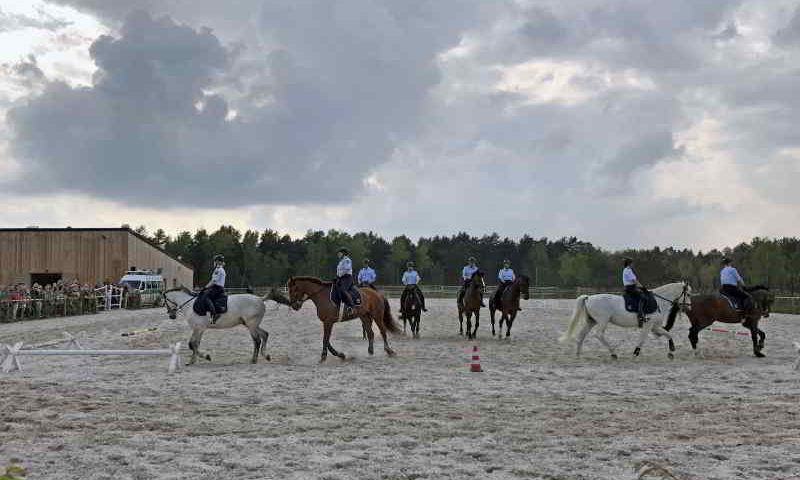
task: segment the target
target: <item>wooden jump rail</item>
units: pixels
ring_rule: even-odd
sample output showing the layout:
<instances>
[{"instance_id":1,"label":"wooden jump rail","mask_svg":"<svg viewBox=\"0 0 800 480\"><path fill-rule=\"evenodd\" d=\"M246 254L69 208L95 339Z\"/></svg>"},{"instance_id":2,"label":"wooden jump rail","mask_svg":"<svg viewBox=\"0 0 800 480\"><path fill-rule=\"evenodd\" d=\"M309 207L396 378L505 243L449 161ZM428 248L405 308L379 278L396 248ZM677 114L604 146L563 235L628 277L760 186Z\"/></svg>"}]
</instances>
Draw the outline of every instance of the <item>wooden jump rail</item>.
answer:
<instances>
[{"instance_id":1,"label":"wooden jump rail","mask_svg":"<svg viewBox=\"0 0 800 480\"><path fill-rule=\"evenodd\" d=\"M180 351L181 343L179 342L168 349L140 350L87 350L83 349L69 350L42 350L24 349L23 342L19 342L12 346L5 346L5 354L0 368L5 373L23 370L19 361L19 356L73 355L169 355L170 359L168 369L168 373L175 373L180 367Z\"/></svg>"}]
</instances>

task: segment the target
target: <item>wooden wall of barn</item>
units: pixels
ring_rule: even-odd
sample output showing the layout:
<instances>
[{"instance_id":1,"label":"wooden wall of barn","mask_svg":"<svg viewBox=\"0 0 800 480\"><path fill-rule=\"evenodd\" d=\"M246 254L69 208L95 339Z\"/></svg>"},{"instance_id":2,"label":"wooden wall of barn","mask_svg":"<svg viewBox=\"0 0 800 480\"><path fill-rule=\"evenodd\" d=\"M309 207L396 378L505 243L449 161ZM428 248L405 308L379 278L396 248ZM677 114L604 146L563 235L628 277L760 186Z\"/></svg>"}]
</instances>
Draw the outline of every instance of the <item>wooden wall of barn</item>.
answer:
<instances>
[{"instance_id":1,"label":"wooden wall of barn","mask_svg":"<svg viewBox=\"0 0 800 480\"><path fill-rule=\"evenodd\" d=\"M66 282L76 278L79 282L93 284L99 281L117 282L129 267L160 269L169 287L174 283L192 286L192 270L126 230L41 230L32 229L0 231L0 286L19 281L29 284L32 273L59 273Z\"/></svg>"}]
</instances>

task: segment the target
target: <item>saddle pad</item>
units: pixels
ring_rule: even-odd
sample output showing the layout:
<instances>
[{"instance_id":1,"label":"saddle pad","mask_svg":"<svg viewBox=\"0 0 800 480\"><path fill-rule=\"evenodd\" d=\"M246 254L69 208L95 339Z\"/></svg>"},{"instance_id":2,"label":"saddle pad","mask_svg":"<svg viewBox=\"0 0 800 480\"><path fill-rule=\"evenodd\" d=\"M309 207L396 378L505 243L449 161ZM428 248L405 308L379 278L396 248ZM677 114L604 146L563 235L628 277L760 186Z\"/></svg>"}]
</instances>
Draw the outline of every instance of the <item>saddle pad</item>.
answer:
<instances>
[{"instance_id":1,"label":"saddle pad","mask_svg":"<svg viewBox=\"0 0 800 480\"><path fill-rule=\"evenodd\" d=\"M193 310L196 314L200 316L204 316L208 313L208 309L204 300L204 296L200 295L193 305ZM227 312L227 303L228 299L227 295L223 295L214 300L214 305L216 309L217 313L223 314Z\"/></svg>"},{"instance_id":2,"label":"saddle pad","mask_svg":"<svg viewBox=\"0 0 800 480\"><path fill-rule=\"evenodd\" d=\"M654 295L650 292L644 293L645 297L644 314L650 314L660 310ZM631 296L627 293L623 293L626 311L634 313L638 313L638 298Z\"/></svg>"},{"instance_id":3,"label":"saddle pad","mask_svg":"<svg viewBox=\"0 0 800 480\"><path fill-rule=\"evenodd\" d=\"M338 307L342 302L340 293L338 288L335 286L331 288L330 296L329 297L332 303L334 303ZM361 296L360 292L354 284L349 290L350 295L355 305L361 305Z\"/></svg>"}]
</instances>

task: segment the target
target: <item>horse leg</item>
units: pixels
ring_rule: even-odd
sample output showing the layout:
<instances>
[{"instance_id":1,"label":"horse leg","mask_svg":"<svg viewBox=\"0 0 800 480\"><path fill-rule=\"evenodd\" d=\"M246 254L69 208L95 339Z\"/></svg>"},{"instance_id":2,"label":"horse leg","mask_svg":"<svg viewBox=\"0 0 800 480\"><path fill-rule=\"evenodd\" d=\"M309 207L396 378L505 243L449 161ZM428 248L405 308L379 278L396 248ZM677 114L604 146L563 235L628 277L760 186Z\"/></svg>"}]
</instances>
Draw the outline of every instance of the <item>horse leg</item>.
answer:
<instances>
[{"instance_id":1,"label":"horse leg","mask_svg":"<svg viewBox=\"0 0 800 480\"><path fill-rule=\"evenodd\" d=\"M765 332L757 328L756 328L759 338L759 351L763 350L765 342L765 336L766 338Z\"/></svg>"},{"instance_id":2,"label":"horse leg","mask_svg":"<svg viewBox=\"0 0 800 480\"><path fill-rule=\"evenodd\" d=\"M591 330L597 323L593 319L587 318L584 326L577 336L577 343L576 356L580 357L583 342L588 334ZM612 354L612 358L616 358L616 355Z\"/></svg>"},{"instance_id":3,"label":"horse leg","mask_svg":"<svg viewBox=\"0 0 800 480\"><path fill-rule=\"evenodd\" d=\"M459 321L460 322L459 335L463 335L463 313L461 308L459 307L458 311Z\"/></svg>"},{"instance_id":4,"label":"horse leg","mask_svg":"<svg viewBox=\"0 0 800 480\"><path fill-rule=\"evenodd\" d=\"M492 331L492 336L495 336L495 311L494 306L492 302L490 302L490 309L489 307L490 315L490 320ZM500 321L501 323L502 321L502 315ZM502 322L500 328L502 329Z\"/></svg>"},{"instance_id":5,"label":"horse leg","mask_svg":"<svg viewBox=\"0 0 800 480\"><path fill-rule=\"evenodd\" d=\"M188 364L186 365L192 365L196 363L198 356L207 360L211 362L211 358L209 354L204 355L199 349L199 347L205 328L202 327L194 329L189 341L189 346L192 351L192 355Z\"/></svg>"},{"instance_id":6,"label":"horse leg","mask_svg":"<svg viewBox=\"0 0 800 480\"><path fill-rule=\"evenodd\" d=\"M420 334L421 309L416 312L415 319L415 334L416 338L419 338Z\"/></svg>"},{"instance_id":7,"label":"horse leg","mask_svg":"<svg viewBox=\"0 0 800 480\"><path fill-rule=\"evenodd\" d=\"M758 329L755 322L750 322L747 326L751 333L751 337L753 345L754 355L759 358L761 358L765 356L761 351L759 347L759 342Z\"/></svg>"},{"instance_id":8,"label":"horse leg","mask_svg":"<svg viewBox=\"0 0 800 480\"><path fill-rule=\"evenodd\" d=\"M510 337L510 330L517 314L517 310L515 308L511 313L509 318L507 318L506 322L507 328L506 337Z\"/></svg>"},{"instance_id":9,"label":"horse leg","mask_svg":"<svg viewBox=\"0 0 800 480\"><path fill-rule=\"evenodd\" d=\"M374 352L374 333L372 329L372 321L370 317L362 317L362 330L366 339L368 340L368 354L373 356Z\"/></svg>"},{"instance_id":10,"label":"horse leg","mask_svg":"<svg viewBox=\"0 0 800 480\"><path fill-rule=\"evenodd\" d=\"M468 311L467 313L466 311L466 317L467 339L471 339L471 329L472 323L471 316L472 318L472 313Z\"/></svg>"},{"instance_id":11,"label":"horse leg","mask_svg":"<svg viewBox=\"0 0 800 480\"><path fill-rule=\"evenodd\" d=\"M258 355L260 350L262 339L259 333L255 329L251 329L250 332L254 345L254 349L251 361L252 365L257 363Z\"/></svg>"},{"instance_id":12,"label":"horse leg","mask_svg":"<svg viewBox=\"0 0 800 480\"><path fill-rule=\"evenodd\" d=\"M647 338L648 333L653 330L652 322L649 326L646 322L640 330L639 339L633 355L636 357L638 357L641 351L642 346L643 346ZM651 327L648 329L647 327Z\"/></svg>"},{"instance_id":13,"label":"horse leg","mask_svg":"<svg viewBox=\"0 0 800 480\"><path fill-rule=\"evenodd\" d=\"M668 347L669 349L668 356L669 360L674 358L675 345L673 339L669 333L660 325L656 325L653 330L656 335L660 337L661 336L666 336L668 340Z\"/></svg>"},{"instance_id":14,"label":"horse leg","mask_svg":"<svg viewBox=\"0 0 800 480\"><path fill-rule=\"evenodd\" d=\"M471 337L472 339L476 339L479 325L480 308L475 313L475 325L474 330Z\"/></svg>"},{"instance_id":15,"label":"horse leg","mask_svg":"<svg viewBox=\"0 0 800 480\"><path fill-rule=\"evenodd\" d=\"M265 330L261 329L260 327L256 327L257 330L261 338L261 346L260 353L264 356L265 360L270 361L271 359L270 355L266 353L266 349L267 343L269 337L269 333Z\"/></svg>"},{"instance_id":16,"label":"horse leg","mask_svg":"<svg viewBox=\"0 0 800 480\"><path fill-rule=\"evenodd\" d=\"M604 323L600 324L598 332L598 338L601 343L609 350L613 359L617 358L614 348L607 340L605 337L605 331L608 325L608 321Z\"/></svg>"},{"instance_id":17,"label":"horse leg","mask_svg":"<svg viewBox=\"0 0 800 480\"><path fill-rule=\"evenodd\" d=\"M384 349L388 356L394 356L395 352L390 348L388 341L388 337L383 323L381 320L380 322L376 321L377 326L378 324L379 331L384 343Z\"/></svg>"},{"instance_id":18,"label":"horse leg","mask_svg":"<svg viewBox=\"0 0 800 480\"><path fill-rule=\"evenodd\" d=\"M323 342L320 363L324 362L326 360L328 352L328 345L331 332L332 328L332 323L328 321L323 321Z\"/></svg>"}]
</instances>

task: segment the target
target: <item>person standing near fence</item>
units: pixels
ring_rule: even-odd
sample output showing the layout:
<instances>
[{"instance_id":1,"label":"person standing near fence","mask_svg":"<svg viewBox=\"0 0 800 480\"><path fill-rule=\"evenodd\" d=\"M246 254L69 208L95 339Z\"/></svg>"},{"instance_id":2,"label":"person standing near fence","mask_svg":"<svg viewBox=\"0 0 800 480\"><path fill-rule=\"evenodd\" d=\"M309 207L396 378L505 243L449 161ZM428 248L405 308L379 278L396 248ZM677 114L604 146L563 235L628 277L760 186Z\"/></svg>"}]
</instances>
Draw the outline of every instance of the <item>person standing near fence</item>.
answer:
<instances>
[{"instance_id":1,"label":"person standing near fence","mask_svg":"<svg viewBox=\"0 0 800 480\"><path fill-rule=\"evenodd\" d=\"M42 287L38 283L34 283L31 289L30 294L31 301L32 305L32 315L36 318L43 318L43 294Z\"/></svg>"}]
</instances>

